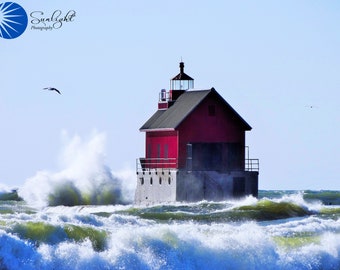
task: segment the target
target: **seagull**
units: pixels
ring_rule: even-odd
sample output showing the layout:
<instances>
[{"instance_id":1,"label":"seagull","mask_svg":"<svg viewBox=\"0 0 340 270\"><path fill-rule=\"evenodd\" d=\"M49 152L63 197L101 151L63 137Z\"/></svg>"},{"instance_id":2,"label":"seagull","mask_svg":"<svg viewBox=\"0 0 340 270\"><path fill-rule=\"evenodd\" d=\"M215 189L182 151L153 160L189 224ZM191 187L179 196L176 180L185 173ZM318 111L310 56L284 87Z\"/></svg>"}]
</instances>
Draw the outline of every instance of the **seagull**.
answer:
<instances>
[{"instance_id":1,"label":"seagull","mask_svg":"<svg viewBox=\"0 0 340 270\"><path fill-rule=\"evenodd\" d=\"M53 87L47 87L42 89L46 90L55 91L60 94L62 93L57 89Z\"/></svg>"}]
</instances>

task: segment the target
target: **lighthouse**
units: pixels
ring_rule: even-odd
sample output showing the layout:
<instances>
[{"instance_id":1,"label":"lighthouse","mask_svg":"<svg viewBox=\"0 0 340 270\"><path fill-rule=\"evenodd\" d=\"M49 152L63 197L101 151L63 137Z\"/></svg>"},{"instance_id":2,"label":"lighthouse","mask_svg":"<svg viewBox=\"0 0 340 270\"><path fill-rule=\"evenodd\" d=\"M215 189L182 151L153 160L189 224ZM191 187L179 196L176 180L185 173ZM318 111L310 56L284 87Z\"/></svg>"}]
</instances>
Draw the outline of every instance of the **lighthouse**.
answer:
<instances>
[{"instance_id":1,"label":"lighthouse","mask_svg":"<svg viewBox=\"0 0 340 270\"><path fill-rule=\"evenodd\" d=\"M138 158L136 163L137 185L135 195L135 204L147 204L179 202L192 202L204 200L213 201L218 201L250 195L257 197L258 191L259 160L249 158L249 147L245 145L245 137L246 131L250 131L251 127L214 88L206 89L194 89L194 79L184 72L184 62L179 63L180 72L170 80L169 90L162 89L159 94L157 111L141 126L140 131L145 133L145 157Z\"/></svg>"}]
</instances>

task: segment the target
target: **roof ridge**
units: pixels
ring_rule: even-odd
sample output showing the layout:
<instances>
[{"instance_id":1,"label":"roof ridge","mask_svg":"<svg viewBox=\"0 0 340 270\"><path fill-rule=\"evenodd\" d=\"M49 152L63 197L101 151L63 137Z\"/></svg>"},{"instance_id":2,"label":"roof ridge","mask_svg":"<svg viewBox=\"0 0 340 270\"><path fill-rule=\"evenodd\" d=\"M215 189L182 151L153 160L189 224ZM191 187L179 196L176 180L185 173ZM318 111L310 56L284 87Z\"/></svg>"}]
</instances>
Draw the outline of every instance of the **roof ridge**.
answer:
<instances>
[{"instance_id":1,"label":"roof ridge","mask_svg":"<svg viewBox=\"0 0 340 270\"><path fill-rule=\"evenodd\" d=\"M213 87L209 89L193 90L186 91L181 95L180 95L173 105L166 110L157 110L145 123L140 129L140 131L153 130L163 130L167 129L174 130L184 121L207 96L211 93L215 94L225 105L243 124L246 130L250 130L252 128L221 95Z\"/></svg>"}]
</instances>

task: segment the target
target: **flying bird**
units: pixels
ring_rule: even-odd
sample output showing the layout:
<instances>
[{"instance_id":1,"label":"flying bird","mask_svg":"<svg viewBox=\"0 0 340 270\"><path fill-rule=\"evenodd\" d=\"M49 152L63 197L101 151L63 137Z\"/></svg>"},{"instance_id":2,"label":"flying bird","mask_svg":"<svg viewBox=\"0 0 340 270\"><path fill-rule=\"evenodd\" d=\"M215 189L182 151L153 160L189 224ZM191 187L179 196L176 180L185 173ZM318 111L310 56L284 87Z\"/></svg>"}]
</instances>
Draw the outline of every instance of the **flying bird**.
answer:
<instances>
[{"instance_id":1,"label":"flying bird","mask_svg":"<svg viewBox=\"0 0 340 270\"><path fill-rule=\"evenodd\" d=\"M46 90L55 91L60 94L62 93L57 89L53 87L46 87L42 89Z\"/></svg>"}]
</instances>

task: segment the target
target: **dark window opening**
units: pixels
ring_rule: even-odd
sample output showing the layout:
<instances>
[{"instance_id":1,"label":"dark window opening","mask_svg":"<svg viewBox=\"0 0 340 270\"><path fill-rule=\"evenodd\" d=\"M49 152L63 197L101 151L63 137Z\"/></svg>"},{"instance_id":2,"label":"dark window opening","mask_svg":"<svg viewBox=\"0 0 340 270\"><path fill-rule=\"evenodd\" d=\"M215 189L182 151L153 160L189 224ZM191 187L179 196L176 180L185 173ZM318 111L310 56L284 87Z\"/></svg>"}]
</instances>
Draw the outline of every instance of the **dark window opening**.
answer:
<instances>
[{"instance_id":1,"label":"dark window opening","mask_svg":"<svg viewBox=\"0 0 340 270\"><path fill-rule=\"evenodd\" d=\"M148 158L152 157L152 145L149 143L147 146L147 156Z\"/></svg>"},{"instance_id":2,"label":"dark window opening","mask_svg":"<svg viewBox=\"0 0 340 270\"><path fill-rule=\"evenodd\" d=\"M157 158L159 159L161 155L161 145L159 144L157 144Z\"/></svg>"},{"instance_id":3,"label":"dark window opening","mask_svg":"<svg viewBox=\"0 0 340 270\"><path fill-rule=\"evenodd\" d=\"M192 143L192 150L191 161L189 155L187 158L187 164L191 164L188 161L192 162L191 170L210 170L223 172L235 170L242 170L244 165L244 158L242 150L242 145L238 143Z\"/></svg>"},{"instance_id":4,"label":"dark window opening","mask_svg":"<svg viewBox=\"0 0 340 270\"><path fill-rule=\"evenodd\" d=\"M150 185L153 185L153 180L151 176L150 181Z\"/></svg>"},{"instance_id":5,"label":"dark window opening","mask_svg":"<svg viewBox=\"0 0 340 270\"><path fill-rule=\"evenodd\" d=\"M167 159L168 157L168 144L165 144L164 147L164 158Z\"/></svg>"}]
</instances>

